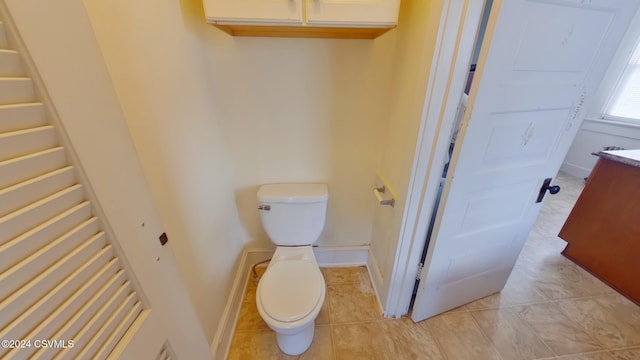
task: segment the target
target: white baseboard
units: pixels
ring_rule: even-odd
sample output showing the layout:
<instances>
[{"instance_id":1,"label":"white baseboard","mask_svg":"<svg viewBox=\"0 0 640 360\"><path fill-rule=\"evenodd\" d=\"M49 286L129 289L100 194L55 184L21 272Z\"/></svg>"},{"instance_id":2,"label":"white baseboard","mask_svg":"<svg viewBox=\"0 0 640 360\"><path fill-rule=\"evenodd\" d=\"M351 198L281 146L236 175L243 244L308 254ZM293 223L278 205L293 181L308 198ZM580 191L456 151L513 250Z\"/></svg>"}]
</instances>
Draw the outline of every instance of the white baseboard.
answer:
<instances>
[{"instance_id":1,"label":"white baseboard","mask_svg":"<svg viewBox=\"0 0 640 360\"><path fill-rule=\"evenodd\" d=\"M590 174L592 169L586 168L572 164L568 163L563 163L560 169L560 171L564 172L568 174L576 177L583 178L588 177Z\"/></svg>"},{"instance_id":2,"label":"white baseboard","mask_svg":"<svg viewBox=\"0 0 640 360\"><path fill-rule=\"evenodd\" d=\"M317 261L320 267L338 267L359 266L366 265L369 251L369 245L363 246L335 247L314 247L314 253Z\"/></svg>"},{"instance_id":3,"label":"white baseboard","mask_svg":"<svg viewBox=\"0 0 640 360\"><path fill-rule=\"evenodd\" d=\"M269 259L273 255L274 249L245 249L242 254L240 262L238 266L233 284L217 332L211 345L211 349L214 359L226 359L231 346L233 336L239 315L247 282L249 280L250 270L253 264ZM319 265L322 267L336 267L359 266L368 265L369 250L369 246L352 246L348 247L315 247L314 252Z\"/></svg>"},{"instance_id":4,"label":"white baseboard","mask_svg":"<svg viewBox=\"0 0 640 360\"><path fill-rule=\"evenodd\" d=\"M218 360L227 359L239 315L247 282L249 279L249 275L252 265L259 262L270 258L273 254L273 250L244 249L237 269L235 278L219 325L217 331L211 344L211 351L214 359Z\"/></svg>"},{"instance_id":5,"label":"white baseboard","mask_svg":"<svg viewBox=\"0 0 640 360\"><path fill-rule=\"evenodd\" d=\"M369 253L367 260L367 269L374 288L374 292L376 296L379 307L380 305L380 310L384 315L384 306L379 295L381 290L383 286L383 279L382 274L377 264L375 257L373 253Z\"/></svg>"}]
</instances>

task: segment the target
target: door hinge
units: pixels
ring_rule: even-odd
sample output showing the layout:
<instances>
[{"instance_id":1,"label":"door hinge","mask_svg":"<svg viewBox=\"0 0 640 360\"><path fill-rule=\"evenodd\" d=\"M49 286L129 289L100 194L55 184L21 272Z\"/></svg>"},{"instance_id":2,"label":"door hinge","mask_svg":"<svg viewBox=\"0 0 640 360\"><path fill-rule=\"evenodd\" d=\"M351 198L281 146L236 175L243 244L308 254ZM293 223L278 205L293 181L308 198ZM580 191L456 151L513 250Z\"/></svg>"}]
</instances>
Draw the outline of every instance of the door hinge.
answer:
<instances>
[{"instance_id":1,"label":"door hinge","mask_svg":"<svg viewBox=\"0 0 640 360\"><path fill-rule=\"evenodd\" d=\"M422 271L424 264L419 262L416 276L416 280L420 280Z\"/></svg>"}]
</instances>

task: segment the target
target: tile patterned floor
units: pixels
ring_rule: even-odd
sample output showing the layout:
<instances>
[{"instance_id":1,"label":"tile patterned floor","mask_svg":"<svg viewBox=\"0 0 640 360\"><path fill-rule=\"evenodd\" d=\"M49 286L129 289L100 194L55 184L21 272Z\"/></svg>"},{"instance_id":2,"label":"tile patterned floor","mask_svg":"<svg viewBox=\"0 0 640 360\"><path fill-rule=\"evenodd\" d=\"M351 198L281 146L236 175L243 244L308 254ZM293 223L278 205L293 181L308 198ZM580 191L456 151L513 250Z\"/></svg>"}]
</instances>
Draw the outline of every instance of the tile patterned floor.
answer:
<instances>
[{"instance_id":1,"label":"tile patterned floor","mask_svg":"<svg viewBox=\"0 0 640 360\"><path fill-rule=\"evenodd\" d=\"M316 334L309 350L298 357L288 356L279 351L274 333L262 321L255 307L255 284L249 283L228 359L410 359L482 360L487 359L515 360L538 359L590 360L640 360L640 308L615 292L570 261L560 255L565 243L556 237L583 186L583 180L560 174L557 181L563 188L560 193L547 199L510 279L502 292L479 300L417 324L408 319L382 319L365 267L322 268L328 291L324 306L316 321Z\"/></svg>"}]
</instances>

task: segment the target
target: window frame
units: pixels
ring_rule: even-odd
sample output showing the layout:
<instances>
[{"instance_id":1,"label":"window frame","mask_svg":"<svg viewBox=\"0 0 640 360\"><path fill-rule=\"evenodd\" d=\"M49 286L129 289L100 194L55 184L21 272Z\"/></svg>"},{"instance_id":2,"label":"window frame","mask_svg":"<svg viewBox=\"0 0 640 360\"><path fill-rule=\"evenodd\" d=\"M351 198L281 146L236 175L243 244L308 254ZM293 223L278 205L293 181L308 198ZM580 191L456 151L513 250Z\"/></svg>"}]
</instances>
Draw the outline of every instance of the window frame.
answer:
<instances>
[{"instance_id":1,"label":"window frame","mask_svg":"<svg viewBox=\"0 0 640 360\"><path fill-rule=\"evenodd\" d=\"M596 94L590 111L585 120L616 124L628 126L636 128L640 126L640 119L631 118L612 115L607 113L618 92L624 80L630 62L636 50L640 53L640 11L635 16L626 35L621 42L609 68ZM640 69L640 57L637 65Z\"/></svg>"},{"instance_id":2,"label":"window frame","mask_svg":"<svg viewBox=\"0 0 640 360\"><path fill-rule=\"evenodd\" d=\"M600 119L618 122L637 124L640 125L640 109L639 109L637 117L630 117L615 115L612 114L613 103L620 98L620 94L627 84L627 79L631 76L634 71L640 74L640 38L638 38L633 45L634 45L631 51L627 50L628 54L625 60L623 69L609 95L607 100L602 108ZM638 98L638 107L640 108L640 98ZM640 97L639 92L638 97Z\"/></svg>"}]
</instances>

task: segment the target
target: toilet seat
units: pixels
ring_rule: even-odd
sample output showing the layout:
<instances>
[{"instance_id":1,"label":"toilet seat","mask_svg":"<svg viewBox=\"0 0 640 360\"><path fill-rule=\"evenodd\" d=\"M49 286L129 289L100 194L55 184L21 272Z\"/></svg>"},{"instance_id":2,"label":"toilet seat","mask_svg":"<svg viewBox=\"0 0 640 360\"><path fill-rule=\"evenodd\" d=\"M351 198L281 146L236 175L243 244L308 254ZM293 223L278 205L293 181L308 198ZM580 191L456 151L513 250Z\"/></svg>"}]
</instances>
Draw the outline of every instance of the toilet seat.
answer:
<instances>
[{"instance_id":1,"label":"toilet seat","mask_svg":"<svg viewBox=\"0 0 640 360\"><path fill-rule=\"evenodd\" d=\"M321 273L314 261L304 260L288 260L274 263L263 276L259 284L259 300L265 313L274 320L285 322L292 322L302 319L313 311L322 299L323 282Z\"/></svg>"}]
</instances>

